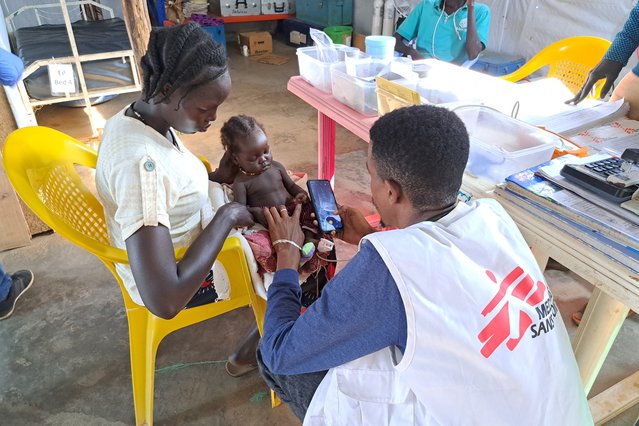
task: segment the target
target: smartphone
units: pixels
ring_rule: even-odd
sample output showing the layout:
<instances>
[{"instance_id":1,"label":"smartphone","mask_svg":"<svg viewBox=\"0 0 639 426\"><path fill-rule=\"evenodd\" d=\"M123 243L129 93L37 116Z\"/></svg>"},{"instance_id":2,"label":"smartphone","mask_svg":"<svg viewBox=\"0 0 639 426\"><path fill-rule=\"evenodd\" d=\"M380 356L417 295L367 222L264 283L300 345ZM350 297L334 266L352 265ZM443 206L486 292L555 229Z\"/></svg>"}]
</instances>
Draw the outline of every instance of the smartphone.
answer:
<instances>
[{"instance_id":1,"label":"smartphone","mask_svg":"<svg viewBox=\"0 0 639 426\"><path fill-rule=\"evenodd\" d=\"M320 230L325 233L329 233L343 228L341 217L334 212L337 211L337 203L332 189L328 180L308 180L307 185L312 205L314 209L316 217Z\"/></svg>"}]
</instances>

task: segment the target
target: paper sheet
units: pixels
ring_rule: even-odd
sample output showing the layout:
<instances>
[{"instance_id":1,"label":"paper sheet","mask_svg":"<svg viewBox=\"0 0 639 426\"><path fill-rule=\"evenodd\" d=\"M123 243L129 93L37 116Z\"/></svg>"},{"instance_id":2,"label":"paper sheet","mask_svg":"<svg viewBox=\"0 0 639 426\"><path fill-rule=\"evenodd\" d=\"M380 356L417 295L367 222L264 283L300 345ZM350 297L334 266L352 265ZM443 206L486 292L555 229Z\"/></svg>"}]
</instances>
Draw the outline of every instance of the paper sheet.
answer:
<instances>
[{"instance_id":1,"label":"paper sheet","mask_svg":"<svg viewBox=\"0 0 639 426\"><path fill-rule=\"evenodd\" d=\"M626 148L639 148L639 121L622 118L624 119L615 120L598 127L583 131L574 136L569 137L572 141L580 145L588 147L590 151L594 153L598 152L605 153L615 156L620 156Z\"/></svg>"},{"instance_id":2,"label":"paper sheet","mask_svg":"<svg viewBox=\"0 0 639 426\"><path fill-rule=\"evenodd\" d=\"M612 102L604 102L589 108L580 108L576 105L570 110L544 118L540 118L536 124L544 127L551 131L567 136L602 125L602 124L622 117L626 115L629 109L628 104L622 99Z\"/></svg>"},{"instance_id":3,"label":"paper sheet","mask_svg":"<svg viewBox=\"0 0 639 426\"><path fill-rule=\"evenodd\" d=\"M540 120L544 120L546 117L574 110L574 106L565 104L566 100L570 99L574 96L570 90L559 80L555 78L541 78L528 82L521 82L515 85L513 93L518 104L518 108L516 118L531 124L537 124ZM584 103L576 108L583 108L588 106L588 103Z\"/></svg>"}]
</instances>

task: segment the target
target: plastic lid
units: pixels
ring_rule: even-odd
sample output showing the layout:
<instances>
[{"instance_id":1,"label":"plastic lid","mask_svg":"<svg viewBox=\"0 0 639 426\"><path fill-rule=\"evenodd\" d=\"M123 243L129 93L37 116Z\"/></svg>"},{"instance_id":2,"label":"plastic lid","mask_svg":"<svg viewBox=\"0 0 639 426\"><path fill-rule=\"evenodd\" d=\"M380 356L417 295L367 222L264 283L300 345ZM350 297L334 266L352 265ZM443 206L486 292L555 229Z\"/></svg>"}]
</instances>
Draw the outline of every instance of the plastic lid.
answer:
<instances>
[{"instance_id":1,"label":"plastic lid","mask_svg":"<svg viewBox=\"0 0 639 426\"><path fill-rule=\"evenodd\" d=\"M500 112L484 106L464 106L454 109L455 113L462 119L473 143L480 143L488 149L504 152L515 155L557 144L559 138L555 135L516 119L510 117Z\"/></svg>"},{"instance_id":2,"label":"plastic lid","mask_svg":"<svg viewBox=\"0 0 639 426\"><path fill-rule=\"evenodd\" d=\"M315 61L328 64L345 60L344 59L344 54L342 49L349 47L342 44L334 44L334 49L328 49L328 51L325 49L324 55L320 55L320 49L316 46L300 47L296 49L296 56L306 56Z\"/></svg>"}]
</instances>

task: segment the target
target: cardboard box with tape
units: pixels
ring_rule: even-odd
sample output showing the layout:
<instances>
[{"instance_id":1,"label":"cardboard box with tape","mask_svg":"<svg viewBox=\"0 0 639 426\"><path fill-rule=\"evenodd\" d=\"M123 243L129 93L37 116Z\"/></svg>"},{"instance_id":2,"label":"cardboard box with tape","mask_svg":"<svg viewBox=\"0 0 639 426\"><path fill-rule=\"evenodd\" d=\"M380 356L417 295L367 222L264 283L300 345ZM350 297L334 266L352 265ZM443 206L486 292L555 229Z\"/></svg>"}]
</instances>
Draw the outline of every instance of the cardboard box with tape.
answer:
<instances>
[{"instance_id":1,"label":"cardboard box with tape","mask_svg":"<svg viewBox=\"0 0 639 426\"><path fill-rule=\"evenodd\" d=\"M239 34L239 40L240 48L247 46L249 55L257 55L272 52L272 39L270 33L266 32L247 32Z\"/></svg>"}]
</instances>

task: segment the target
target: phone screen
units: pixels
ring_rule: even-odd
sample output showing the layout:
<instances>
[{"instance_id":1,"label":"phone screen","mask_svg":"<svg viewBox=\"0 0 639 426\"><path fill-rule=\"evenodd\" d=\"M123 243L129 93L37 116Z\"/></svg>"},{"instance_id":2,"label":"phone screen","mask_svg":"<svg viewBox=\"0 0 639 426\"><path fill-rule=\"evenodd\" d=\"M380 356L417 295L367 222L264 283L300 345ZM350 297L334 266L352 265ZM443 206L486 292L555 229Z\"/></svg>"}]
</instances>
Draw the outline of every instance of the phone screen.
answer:
<instances>
[{"instance_id":1,"label":"phone screen","mask_svg":"<svg viewBox=\"0 0 639 426\"><path fill-rule=\"evenodd\" d=\"M342 228L342 221L339 215L334 213L337 209L337 203L332 189L328 180L308 180L307 185L310 197L321 232L328 233Z\"/></svg>"}]
</instances>

